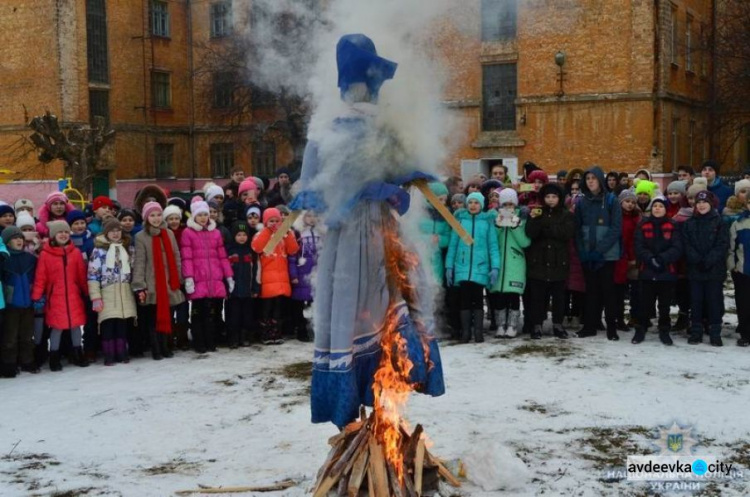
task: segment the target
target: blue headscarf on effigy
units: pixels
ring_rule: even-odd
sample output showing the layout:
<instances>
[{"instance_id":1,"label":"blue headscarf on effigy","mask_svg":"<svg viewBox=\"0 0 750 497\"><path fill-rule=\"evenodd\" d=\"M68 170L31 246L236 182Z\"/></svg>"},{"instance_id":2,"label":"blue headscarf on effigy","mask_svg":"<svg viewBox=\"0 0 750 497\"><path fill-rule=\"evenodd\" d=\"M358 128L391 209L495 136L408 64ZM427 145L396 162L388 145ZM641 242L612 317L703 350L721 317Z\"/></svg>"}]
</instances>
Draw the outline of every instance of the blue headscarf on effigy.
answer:
<instances>
[{"instance_id":1,"label":"blue headscarf on effigy","mask_svg":"<svg viewBox=\"0 0 750 497\"><path fill-rule=\"evenodd\" d=\"M341 428L357 418L360 405L373 406L372 382L381 357L380 340L391 300L386 281L383 228L391 211L403 215L410 206L410 195L402 186L416 179L434 179L388 155L390 147L374 153L364 144L380 131L373 118L374 104L351 104L349 114L335 119L319 137L311 136L304 156L301 179L302 189L290 205L291 209L311 209L321 213L328 228L319 257L314 294L314 313L315 343L311 395L312 422L330 422ZM409 357L413 364L411 379L418 391L435 396L444 394L441 359L434 333L434 320L432 314L432 296L425 292L409 305L402 298L395 303L399 331L406 340ZM382 84L394 76L398 65L378 56L373 41L361 34L343 36L337 45L338 83L343 98L350 86L356 83L366 83L371 102L375 102ZM409 276L417 291L428 288L427 277L420 263ZM329 184L330 177L335 177L335 184Z\"/></svg>"}]
</instances>

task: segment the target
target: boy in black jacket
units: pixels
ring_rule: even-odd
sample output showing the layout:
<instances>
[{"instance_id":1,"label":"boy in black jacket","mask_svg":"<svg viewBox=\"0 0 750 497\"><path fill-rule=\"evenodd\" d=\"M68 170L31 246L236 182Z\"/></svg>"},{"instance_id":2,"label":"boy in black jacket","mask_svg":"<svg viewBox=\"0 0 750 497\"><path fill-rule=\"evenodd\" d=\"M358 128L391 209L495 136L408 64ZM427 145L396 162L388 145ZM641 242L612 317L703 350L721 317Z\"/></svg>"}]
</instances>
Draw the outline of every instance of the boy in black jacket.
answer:
<instances>
[{"instance_id":1,"label":"boy in black jacket","mask_svg":"<svg viewBox=\"0 0 750 497\"><path fill-rule=\"evenodd\" d=\"M250 227L246 221L237 221L233 223L231 231L232 239L226 249L228 258L232 268L235 284L235 288L226 301L226 309L228 329L228 343L230 348L249 345L249 337L245 334L252 329L253 322L253 300L257 298L261 288L257 280L258 262L257 255L250 247Z\"/></svg>"},{"instance_id":2,"label":"boy in black jacket","mask_svg":"<svg viewBox=\"0 0 750 497\"><path fill-rule=\"evenodd\" d=\"M721 333L723 306L723 286L727 270L726 261L729 248L729 231L715 207L717 200L711 191L701 191L695 196L694 216L683 224L683 231L691 295L691 334L688 344L701 344L703 332L703 318L708 320L711 346L722 346Z\"/></svg>"},{"instance_id":3,"label":"boy in black jacket","mask_svg":"<svg viewBox=\"0 0 750 497\"><path fill-rule=\"evenodd\" d=\"M649 310L653 309L658 299L658 329L661 343L672 346L673 342L669 335L671 327L670 314L670 306L674 295L677 278L676 264L683 254L683 245L679 227L667 214L667 201L663 196L653 198L648 207L651 216L643 219L636 229L634 246L637 263L639 267L640 293L640 308L643 312L637 319L636 331L631 343L638 344L644 340L649 321Z\"/></svg>"}]
</instances>

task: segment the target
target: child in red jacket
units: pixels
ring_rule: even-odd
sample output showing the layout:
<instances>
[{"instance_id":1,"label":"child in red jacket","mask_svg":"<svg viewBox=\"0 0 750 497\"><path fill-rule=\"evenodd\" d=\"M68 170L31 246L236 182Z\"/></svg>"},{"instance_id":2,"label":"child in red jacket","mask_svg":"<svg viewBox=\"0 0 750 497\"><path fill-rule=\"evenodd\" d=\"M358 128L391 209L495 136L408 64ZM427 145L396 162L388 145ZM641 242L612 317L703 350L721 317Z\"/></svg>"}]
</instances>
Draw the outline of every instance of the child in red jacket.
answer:
<instances>
[{"instance_id":1,"label":"child in red jacket","mask_svg":"<svg viewBox=\"0 0 750 497\"><path fill-rule=\"evenodd\" d=\"M637 204L637 197L631 190L623 190L618 198L621 205L622 217L622 245L623 249L621 257L615 264L615 286L617 293L618 310L617 315L617 330L622 331L630 331L630 325L625 322L624 315L626 295L630 294L630 311L631 321L634 326L638 310L639 296L638 271L634 244L636 228L642 217L641 212Z\"/></svg>"},{"instance_id":2,"label":"child in red jacket","mask_svg":"<svg viewBox=\"0 0 750 497\"><path fill-rule=\"evenodd\" d=\"M66 329L70 330L75 360L75 364L84 368L89 365L82 351L82 326L86 324L86 309L83 297L88 295L86 268L80 253L72 244L70 226L64 221L53 221L48 224L50 239L45 243L38 261L32 296L36 308L44 308L46 324L51 328L50 347L50 370L61 371L59 348L62 331Z\"/></svg>"},{"instance_id":3,"label":"child in red jacket","mask_svg":"<svg viewBox=\"0 0 750 497\"><path fill-rule=\"evenodd\" d=\"M275 208L268 208L263 213L263 219L264 229L255 235L251 245L253 250L260 255L261 277L261 299L263 299L263 319L261 323L261 331L264 344L278 344L283 343L279 323L283 301L283 297L290 297L292 292L287 257L295 254L300 250L293 230L288 231L270 255L263 254L266 244L281 226L282 220L280 211Z\"/></svg>"}]
</instances>

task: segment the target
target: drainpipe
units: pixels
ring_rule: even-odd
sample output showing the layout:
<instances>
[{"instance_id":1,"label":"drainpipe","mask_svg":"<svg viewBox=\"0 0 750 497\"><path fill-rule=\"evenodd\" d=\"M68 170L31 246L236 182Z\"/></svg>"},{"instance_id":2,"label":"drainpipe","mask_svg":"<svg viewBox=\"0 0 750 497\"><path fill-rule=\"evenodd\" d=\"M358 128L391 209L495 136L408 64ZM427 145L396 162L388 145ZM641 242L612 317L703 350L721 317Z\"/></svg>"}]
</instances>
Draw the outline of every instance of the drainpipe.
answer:
<instances>
[{"instance_id":1,"label":"drainpipe","mask_svg":"<svg viewBox=\"0 0 750 497\"><path fill-rule=\"evenodd\" d=\"M190 118L189 131L190 177L190 187L191 193L196 189L195 185L197 164L196 151L195 128L195 105L194 82L193 38L192 11L192 0L186 0L187 16L187 50L189 78Z\"/></svg>"}]
</instances>

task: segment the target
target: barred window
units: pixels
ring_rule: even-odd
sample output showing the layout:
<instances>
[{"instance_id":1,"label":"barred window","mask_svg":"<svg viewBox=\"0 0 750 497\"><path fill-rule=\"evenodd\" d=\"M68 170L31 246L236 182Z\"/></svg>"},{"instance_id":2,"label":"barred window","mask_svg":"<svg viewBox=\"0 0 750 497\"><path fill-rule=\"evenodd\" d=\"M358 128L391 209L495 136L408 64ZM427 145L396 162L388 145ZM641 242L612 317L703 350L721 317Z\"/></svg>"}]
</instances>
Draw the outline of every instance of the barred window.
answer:
<instances>
[{"instance_id":1,"label":"barred window","mask_svg":"<svg viewBox=\"0 0 750 497\"><path fill-rule=\"evenodd\" d=\"M230 176L230 172L234 165L234 145L231 143L216 143L211 145L210 149L211 163L211 171L212 177L219 178L226 178Z\"/></svg>"},{"instance_id":2,"label":"barred window","mask_svg":"<svg viewBox=\"0 0 750 497\"><path fill-rule=\"evenodd\" d=\"M153 35L161 37L170 37L170 20L169 16L168 5L166 1L156 0L152 0L151 5L151 26Z\"/></svg>"},{"instance_id":3,"label":"barred window","mask_svg":"<svg viewBox=\"0 0 750 497\"><path fill-rule=\"evenodd\" d=\"M89 82L102 83L108 83L108 60L107 27L106 11L105 0L86 0L86 19L88 74Z\"/></svg>"},{"instance_id":4,"label":"barred window","mask_svg":"<svg viewBox=\"0 0 750 497\"><path fill-rule=\"evenodd\" d=\"M229 72L222 72L214 75L213 86L213 104L214 108L227 108L231 106L233 102L234 84L234 75Z\"/></svg>"},{"instance_id":5,"label":"barred window","mask_svg":"<svg viewBox=\"0 0 750 497\"><path fill-rule=\"evenodd\" d=\"M482 0L481 27L482 41L502 41L516 38L517 32L517 0Z\"/></svg>"},{"instance_id":6,"label":"barred window","mask_svg":"<svg viewBox=\"0 0 750 497\"><path fill-rule=\"evenodd\" d=\"M255 175L272 177L275 173L276 167L276 147L274 142L270 141L256 141L253 147L253 171Z\"/></svg>"},{"instance_id":7,"label":"barred window","mask_svg":"<svg viewBox=\"0 0 750 497\"><path fill-rule=\"evenodd\" d=\"M515 102L517 94L517 64L496 64L483 66L483 111L482 122L484 131L516 130L516 109Z\"/></svg>"},{"instance_id":8,"label":"barred window","mask_svg":"<svg viewBox=\"0 0 750 497\"><path fill-rule=\"evenodd\" d=\"M109 91L105 90L98 90L91 89L89 92L89 97L90 123L93 125L95 121L95 117L99 116L104 118L106 124L109 124L109 110L108 106L109 102Z\"/></svg>"},{"instance_id":9,"label":"barred window","mask_svg":"<svg viewBox=\"0 0 750 497\"><path fill-rule=\"evenodd\" d=\"M210 12L211 34L211 38L217 38L229 36L232 32L232 2L228 0L227 1L215 2L210 5Z\"/></svg>"},{"instance_id":10,"label":"barred window","mask_svg":"<svg viewBox=\"0 0 750 497\"><path fill-rule=\"evenodd\" d=\"M157 143L155 146L155 174L156 178L165 178L174 177L174 145L172 144Z\"/></svg>"},{"instance_id":11,"label":"barred window","mask_svg":"<svg viewBox=\"0 0 750 497\"><path fill-rule=\"evenodd\" d=\"M253 108L259 108L273 106L276 102L276 94L268 90L262 88L252 84L251 89L252 93L251 104Z\"/></svg>"},{"instance_id":12,"label":"barred window","mask_svg":"<svg viewBox=\"0 0 750 497\"><path fill-rule=\"evenodd\" d=\"M152 76L153 108L171 108L171 75L165 72L153 71Z\"/></svg>"}]
</instances>

